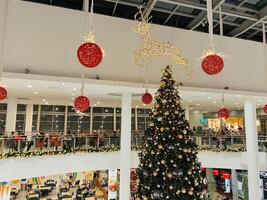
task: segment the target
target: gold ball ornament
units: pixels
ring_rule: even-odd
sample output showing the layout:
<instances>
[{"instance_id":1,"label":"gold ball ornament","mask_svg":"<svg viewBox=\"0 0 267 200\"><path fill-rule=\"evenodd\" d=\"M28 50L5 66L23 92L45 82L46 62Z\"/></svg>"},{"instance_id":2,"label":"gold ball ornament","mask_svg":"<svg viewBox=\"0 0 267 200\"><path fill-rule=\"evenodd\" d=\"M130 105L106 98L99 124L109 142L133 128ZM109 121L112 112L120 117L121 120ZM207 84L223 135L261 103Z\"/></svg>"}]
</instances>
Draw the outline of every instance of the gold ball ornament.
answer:
<instances>
[{"instance_id":1,"label":"gold ball ornament","mask_svg":"<svg viewBox=\"0 0 267 200\"><path fill-rule=\"evenodd\" d=\"M182 193L186 193L186 189L183 188L181 191Z\"/></svg>"},{"instance_id":2,"label":"gold ball ornament","mask_svg":"<svg viewBox=\"0 0 267 200\"><path fill-rule=\"evenodd\" d=\"M189 191L188 192L189 195L193 195L193 191L191 190Z\"/></svg>"},{"instance_id":3,"label":"gold ball ornament","mask_svg":"<svg viewBox=\"0 0 267 200\"><path fill-rule=\"evenodd\" d=\"M166 164L166 161L165 160L161 160L161 164Z\"/></svg>"},{"instance_id":4,"label":"gold ball ornament","mask_svg":"<svg viewBox=\"0 0 267 200\"><path fill-rule=\"evenodd\" d=\"M169 189L172 190L173 188L172 184L171 186L170 184Z\"/></svg>"},{"instance_id":5,"label":"gold ball ornament","mask_svg":"<svg viewBox=\"0 0 267 200\"><path fill-rule=\"evenodd\" d=\"M188 170L187 173L188 175L192 175L192 171L190 170Z\"/></svg>"},{"instance_id":6,"label":"gold ball ornament","mask_svg":"<svg viewBox=\"0 0 267 200\"><path fill-rule=\"evenodd\" d=\"M172 178L173 174L172 176L172 173L169 173L166 175L170 178Z\"/></svg>"},{"instance_id":7,"label":"gold ball ornament","mask_svg":"<svg viewBox=\"0 0 267 200\"><path fill-rule=\"evenodd\" d=\"M151 162L148 166L149 166L150 169L152 166Z\"/></svg>"},{"instance_id":8,"label":"gold ball ornament","mask_svg":"<svg viewBox=\"0 0 267 200\"><path fill-rule=\"evenodd\" d=\"M158 173L157 172L153 172L153 176L157 176Z\"/></svg>"},{"instance_id":9,"label":"gold ball ornament","mask_svg":"<svg viewBox=\"0 0 267 200\"><path fill-rule=\"evenodd\" d=\"M159 150L160 149L163 149L163 146L162 145L158 145Z\"/></svg>"},{"instance_id":10,"label":"gold ball ornament","mask_svg":"<svg viewBox=\"0 0 267 200\"><path fill-rule=\"evenodd\" d=\"M181 159L183 158L182 154L178 154L178 158Z\"/></svg>"},{"instance_id":11,"label":"gold ball ornament","mask_svg":"<svg viewBox=\"0 0 267 200\"><path fill-rule=\"evenodd\" d=\"M160 130L162 132L165 130L164 127L161 127Z\"/></svg>"},{"instance_id":12,"label":"gold ball ornament","mask_svg":"<svg viewBox=\"0 0 267 200\"><path fill-rule=\"evenodd\" d=\"M180 192L182 191L178 190L177 189L176 194L180 194Z\"/></svg>"}]
</instances>

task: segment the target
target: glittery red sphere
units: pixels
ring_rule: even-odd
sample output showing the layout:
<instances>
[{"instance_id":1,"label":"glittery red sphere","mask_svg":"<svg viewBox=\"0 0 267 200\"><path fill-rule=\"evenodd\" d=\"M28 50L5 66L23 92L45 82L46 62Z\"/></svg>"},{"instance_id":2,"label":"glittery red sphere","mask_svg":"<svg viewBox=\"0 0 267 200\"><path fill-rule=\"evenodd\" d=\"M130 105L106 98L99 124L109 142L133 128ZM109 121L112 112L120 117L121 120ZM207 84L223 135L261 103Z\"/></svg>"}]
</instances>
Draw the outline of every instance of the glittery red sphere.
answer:
<instances>
[{"instance_id":1,"label":"glittery red sphere","mask_svg":"<svg viewBox=\"0 0 267 200\"><path fill-rule=\"evenodd\" d=\"M218 55L214 54L210 55L209 55L205 57L202 61L202 68L204 72L210 75L215 75L222 71L222 70L224 66L224 62L222 58Z\"/></svg>"},{"instance_id":2,"label":"glittery red sphere","mask_svg":"<svg viewBox=\"0 0 267 200\"><path fill-rule=\"evenodd\" d=\"M80 96L76 98L74 102L74 106L78 111L82 112L86 112L90 106L90 102L88 98L85 96Z\"/></svg>"},{"instance_id":3,"label":"glittery red sphere","mask_svg":"<svg viewBox=\"0 0 267 200\"><path fill-rule=\"evenodd\" d=\"M152 102L153 98L151 94L147 92L144 94L143 93L142 100L144 104L150 104Z\"/></svg>"},{"instance_id":4,"label":"glittery red sphere","mask_svg":"<svg viewBox=\"0 0 267 200\"><path fill-rule=\"evenodd\" d=\"M267 115L267 103L263 108L264 111Z\"/></svg>"},{"instance_id":5,"label":"glittery red sphere","mask_svg":"<svg viewBox=\"0 0 267 200\"><path fill-rule=\"evenodd\" d=\"M84 43L78 48L77 52L77 56L80 63L86 67L91 68L95 67L101 63L102 59L102 52L100 48L97 44L89 42L85 43Z\"/></svg>"},{"instance_id":6,"label":"glittery red sphere","mask_svg":"<svg viewBox=\"0 0 267 200\"><path fill-rule=\"evenodd\" d=\"M230 116L230 111L228 109L224 108L223 108L219 110L218 113L218 117L221 118L225 119L225 120L229 118Z\"/></svg>"},{"instance_id":7,"label":"glittery red sphere","mask_svg":"<svg viewBox=\"0 0 267 200\"><path fill-rule=\"evenodd\" d=\"M1 87L0 88L0 100L4 100L7 96L7 90L5 88Z\"/></svg>"}]
</instances>

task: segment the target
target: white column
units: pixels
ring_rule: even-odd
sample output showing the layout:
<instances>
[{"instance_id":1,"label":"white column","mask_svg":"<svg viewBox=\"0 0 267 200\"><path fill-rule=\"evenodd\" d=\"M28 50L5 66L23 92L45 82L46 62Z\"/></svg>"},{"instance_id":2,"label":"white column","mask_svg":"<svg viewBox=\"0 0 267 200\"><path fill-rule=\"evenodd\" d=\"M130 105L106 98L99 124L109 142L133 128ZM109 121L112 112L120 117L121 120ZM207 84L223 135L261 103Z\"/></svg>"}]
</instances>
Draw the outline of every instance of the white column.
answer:
<instances>
[{"instance_id":1,"label":"white column","mask_svg":"<svg viewBox=\"0 0 267 200\"><path fill-rule=\"evenodd\" d=\"M138 131L138 118L137 113L138 115L137 108L135 108L135 131L139 132Z\"/></svg>"},{"instance_id":2,"label":"white column","mask_svg":"<svg viewBox=\"0 0 267 200\"><path fill-rule=\"evenodd\" d=\"M27 104L26 111L26 115L25 130L25 135L31 135L32 131L32 127L33 115L33 104Z\"/></svg>"},{"instance_id":3,"label":"white column","mask_svg":"<svg viewBox=\"0 0 267 200\"><path fill-rule=\"evenodd\" d=\"M129 200L130 198L130 178L131 158L131 94L129 93L123 93L122 96L122 101L121 122L121 139L120 160L120 198L118 199L125 200Z\"/></svg>"},{"instance_id":4,"label":"white column","mask_svg":"<svg viewBox=\"0 0 267 200\"><path fill-rule=\"evenodd\" d=\"M93 107L91 107L90 110L90 134L94 133L93 132Z\"/></svg>"},{"instance_id":5,"label":"white column","mask_svg":"<svg viewBox=\"0 0 267 200\"><path fill-rule=\"evenodd\" d=\"M258 144L257 140L256 121L256 101L253 99L249 99L245 101L244 108L245 123L246 137L247 159L248 177L249 199L249 200L253 200L260 199L259 175L258 160Z\"/></svg>"},{"instance_id":6,"label":"white column","mask_svg":"<svg viewBox=\"0 0 267 200\"><path fill-rule=\"evenodd\" d=\"M68 120L68 106L65 106L65 110L64 121L64 134L67 134L67 130Z\"/></svg>"},{"instance_id":7,"label":"white column","mask_svg":"<svg viewBox=\"0 0 267 200\"><path fill-rule=\"evenodd\" d=\"M116 125L117 123L116 115L117 115L116 111L116 107L114 107L114 113L113 118L114 116L113 125L113 130L116 131L117 129Z\"/></svg>"},{"instance_id":8,"label":"white column","mask_svg":"<svg viewBox=\"0 0 267 200\"><path fill-rule=\"evenodd\" d=\"M40 132L40 124L41 110L41 105L39 105L38 108L37 119L37 123L36 132Z\"/></svg>"},{"instance_id":9,"label":"white column","mask_svg":"<svg viewBox=\"0 0 267 200\"><path fill-rule=\"evenodd\" d=\"M237 173L235 169L231 169L231 182L232 192L233 200L237 200L239 199L238 196L238 186Z\"/></svg>"},{"instance_id":10,"label":"white column","mask_svg":"<svg viewBox=\"0 0 267 200\"><path fill-rule=\"evenodd\" d=\"M189 106L185 106L185 116L186 120L190 121L189 120L189 116L190 110Z\"/></svg>"},{"instance_id":11,"label":"white column","mask_svg":"<svg viewBox=\"0 0 267 200\"><path fill-rule=\"evenodd\" d=\"M5 130L7 134L8 134L13 131L15 131L16 123L17 106L17 102L16 98L12 97L9 97L8 100L7 107L6 124Z\"/></svg>"}]
</instances>

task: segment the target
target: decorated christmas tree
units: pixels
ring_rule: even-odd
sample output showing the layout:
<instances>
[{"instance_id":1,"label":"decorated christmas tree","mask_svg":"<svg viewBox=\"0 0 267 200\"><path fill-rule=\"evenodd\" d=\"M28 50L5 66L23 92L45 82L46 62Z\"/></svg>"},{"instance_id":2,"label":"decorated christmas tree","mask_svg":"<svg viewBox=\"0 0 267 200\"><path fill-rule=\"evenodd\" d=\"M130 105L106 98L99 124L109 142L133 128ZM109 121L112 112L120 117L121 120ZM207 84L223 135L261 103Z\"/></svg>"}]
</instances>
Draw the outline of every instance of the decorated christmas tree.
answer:
<instances>
[{"instance_id":1,"label":"decorated christmas tree","mask_svg":"<svg viewBox=\"0 0 267 200\"><path fill-rule=\"evenodd\" d=\"M168 199L173 200L200 200L204 199L203 179L201 175L201 169L200 164L197 158L197 146L194 141L192 132L189 127L189 123L186 119L184 110L181 106L181 99L175 86L175 82L172 77L172 71L170 66L167 66L163 72L160 87L156 94L154 107L151 114L149 125L145 132L143 148L139 155L140 159L140 164L137 170L138 178L138 184L135 196L135 200L164 200Z\"/></svg>"}]
</instances>

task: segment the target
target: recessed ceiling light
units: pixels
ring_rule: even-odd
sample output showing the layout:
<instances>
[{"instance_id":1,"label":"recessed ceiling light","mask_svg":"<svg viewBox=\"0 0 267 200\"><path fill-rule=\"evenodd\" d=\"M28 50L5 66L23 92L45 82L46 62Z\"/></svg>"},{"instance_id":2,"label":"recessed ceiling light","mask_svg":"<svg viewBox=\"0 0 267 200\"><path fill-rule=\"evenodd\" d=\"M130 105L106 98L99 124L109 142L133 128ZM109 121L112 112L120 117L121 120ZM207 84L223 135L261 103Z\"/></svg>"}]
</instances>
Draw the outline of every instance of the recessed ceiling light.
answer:
<instances>
[{"instance_id":1,"label":"recessed ceiling light","mask_svg":"<svg viewBox=\"0 0 267 200\"><path fill-rule=\"evenodd\" d=\"M210 95L208 98L209 99L211 99Z\"/></svg>"},{"instance_id":2,"label":"recessed ceiling light","mask_svg":"<svg viewBox=\"0 0 267 200\"><path fill-rule=\"evenodd\" d=\"M99 100L97 103L98 104L100 104Z\"/></svg>"},{"instance_id":3,"label":"recessed ceiling light","mask_svg":"<svg viewBox=\"0 0 267 200\"><path fill-rule=\"evenodd\" d=\"M137 108L140 106L136 105L136 109Z\"/></svg>"},{"instance_id":4,"label":"recessed ceiling light","mask_svg":"<svg viewBox=\"0 0 267 200\"><path fill-rule=\"evenodd\" d=\"M143 104L143 106L146 106L146 104Z\"/></svg>"},{"instance_id":5,"label":"recessed ceiling light","mask_svg":"<svg viewBox=\"0 0 267 200\"><path fill-rule=\"evenodd\" d=\"M200 104L197 104L197 106L200 106Z\"/></svg>"},{"instance_id":6,"label":"recessed ceiling light","mask_svg":"<svg viewBox=\"0 0 267 200\"><path fill-rule=\"evenodd\" d=\"M32 85L27 85L28 88L32 88Z\"/></svg>"},{"instance_id":7,"label":"recessed ceiling light","mask_svg":"<svg viewBox=\"0 0 267 200\"><path fill-rule=\"evenodd\" d=\"M116 86L117 90L119 87L120 86Z\"/></svg>"},{"instance_id":8,"label":"recessed ceiling light","mask_svg":"<svg viewBox=\"0 0 267 200\"><path fill-rule=\"evenodd\" d=\"M240 103L236 102L235 105L238 105Z\"/></svg>"},{"instance_id":9,"label":"recessed ceiling light","mask_svg":"<svg viewBox=\"0 0 267 200\"><path fill-rule=\"evenodd\" d=\"M201 92L202 95L205 95L205 92Z\"/></svg>"},{"instance_id":10,"label":"recessed ceiling light","mask_svg":"<svg viewBox=\"0 0 267 200\"><path fill-rule=\"evenodd\" d=\"M260 104L257 104L257 106L260 106Z\"/></svg>"},{"instance_id":11,"label":"recessed ceiling light","mask_svg":"<svg viewBox=\"0 0 267 200\"><path fill-rule=\"evenodd\" d=\"M41 101L45 102L47 100L44 99Z\"/></svg>"},{"instance_id":12,"label":"recessed ceiling light","mask_svg":"<svg viewBox=\"0 0 267 200\"><path fill-rule=\"evenodd\" d=\"M237 97L241 97L241 95L236 95Z\"/></svg>"},{"instance_id":13,"label":"recessed ceiling light","mask_svg":"<svg viewBox=\"0 0 267 200\"><path fill-rule=\"evenodd\" d=\"M191 100L189 100L189 102L194 102Z\"/></svg>"},{"instance_id":14,"label":"recessed ceiling light","mask_svg":"<svg viewBox=\"0 0 267 200\"><path fill-rule=\"evenodd\" d=\"M75 96L77 94L72 93L72 96Z\"/></svg>"},{"instance_id":15,"label":"recessed ceiling light","mask_svg":"<svg viewBox=\"0 0 267 200\"><path fill-rule=\"evenodd\" d=\"M93 105L96 106L96 104Z\"/></svg>"},{"instance_id":16,"label":"recessed ceiling light","mask_svg":"<svg viewBox=\"0 0 267 200\"><path fill-rule=\"evenodd\" d=\"M214 101L212 102L215 104L218 102Z\"/></svg>"},{"instance_id":17,"label":"recessed ceiling light","mask_svg":"<svg viewBox=\"0 0 267 200\"><path fill-rule=\"evenodd\" d=\"M74 91L78 90L76 89L78 88L73 88Z\"/></svg>"},{"instance_id":18,"label":"recessed ceiling light","mask_svg":"<svg viewBox=\"0 0 267 200\"><path fill-rule=\"evenodd\" d=\"M62 83L63 87L65 84L63 81Z\"/></svg>"},{"instance_id":19,"label":"recessed ceiling light","mask_svg":"<svg viewBox=\"0 0 267 200\"><path fill-rule=\"evenodd\" d=\"M48 103L49 102L45 102L46 106Z\"/></svg>"},{"instance_id":20,"label":"recessed ceiling light","mask_svg":"<svg viewBox=\"0 0 267 200\"><path fill-rule=\"evenodd\" d=\"M74 98L70 98L73 100L74 100Z\"/></svg>"},{"instance_id":21,"label":"recessed ceiling light","mask_svg":"<svg viewBox=\"0 0 267 200\"><path fill-rule=\"evenodd\" d=\"M36 92L35 90L34 94L38 94L37 90Z\"/></svg>"}]
</instances>

